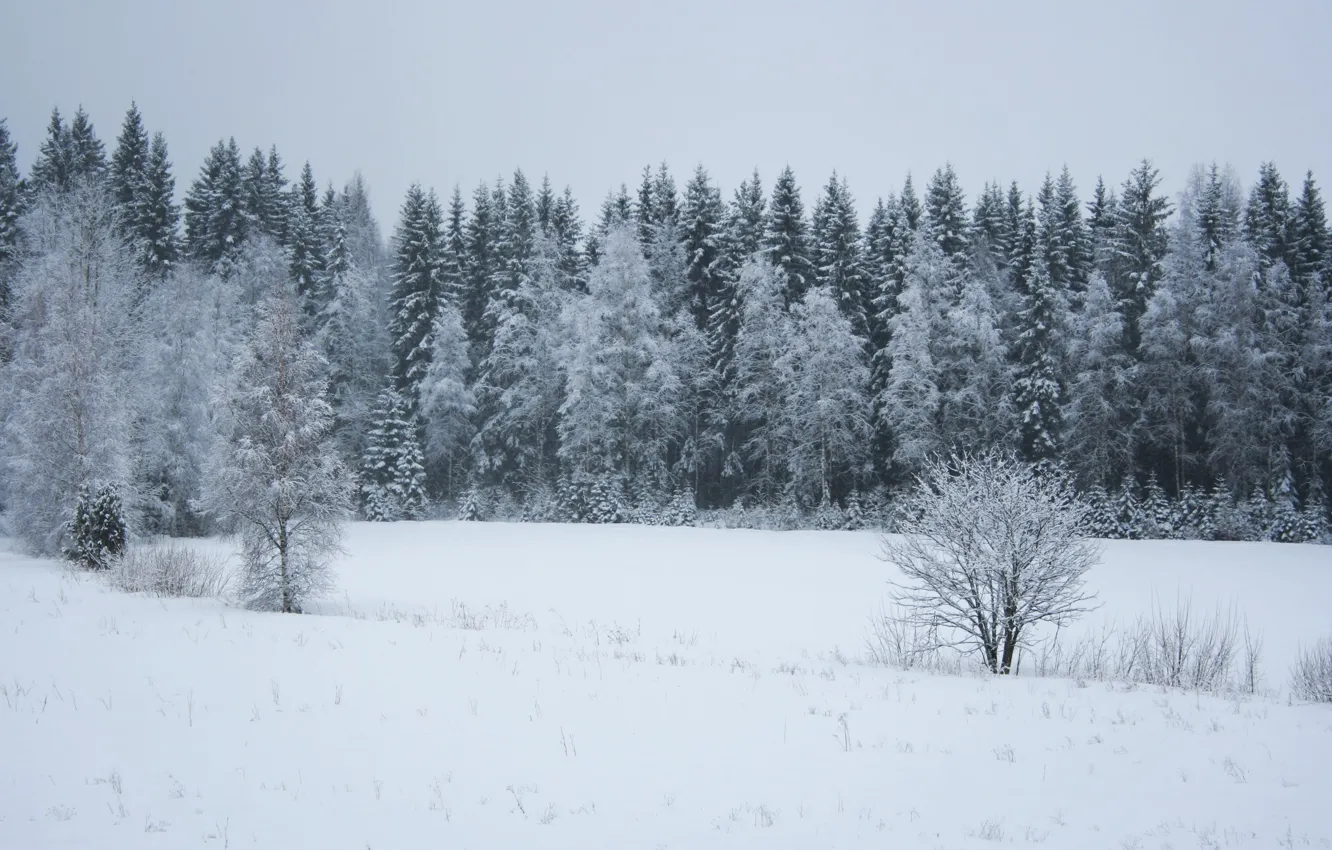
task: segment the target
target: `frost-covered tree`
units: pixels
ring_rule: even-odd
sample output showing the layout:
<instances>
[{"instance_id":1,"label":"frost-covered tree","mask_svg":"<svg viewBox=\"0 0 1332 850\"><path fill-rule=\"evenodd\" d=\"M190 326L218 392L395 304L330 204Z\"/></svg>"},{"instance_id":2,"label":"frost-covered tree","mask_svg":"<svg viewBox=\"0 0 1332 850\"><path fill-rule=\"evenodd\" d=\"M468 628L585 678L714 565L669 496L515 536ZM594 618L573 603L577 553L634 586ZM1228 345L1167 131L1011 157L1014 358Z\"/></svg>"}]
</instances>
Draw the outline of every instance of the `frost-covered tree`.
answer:
<instances>
[{"instance_id":1,"label":"frost-covered tree","mask_svg":"<svg viewBox=\"0 0 1332 850\"><path fill-rule=\"evenodd\" d=\"M364 447L366 434L371 424L371 409L385 377L390 371L388 334L378 302L376 277L358 264L353 253L345 207L335 224L329 250L324 262L323 299L324 305L316 323L315 341L329 365L329 397L335 417L335 440L345 458L359 457Z\"/></svg>"},{"instance_id":2,"label":"frost-covered tree","mask_svg":"<svg viewBox=\"0 0 1332 850\"><path fill-rule=\"evenodd\" d=\"M887 350L890 363L886 383L875 406L893 446L892 462L905 469L915 469L930 456L942 450L946 439L941 427L942 387L943 374L937 355L940 340L946 332L947 291L952 270L941 249L924 233L916 238L906 261L907 271L904 288L899 297L899 310L890 322L892 338Z\"/></svg>"},{"instance_id":3,"label":"frost-covered tree","mask_svg":"<svg viewBox=\"0 0 1332 850\"><path fill-rule=\"evenodd\" d=\"M1289 229L1290 247L1290 267L1292 275L1307 299L1309 290L1321 284L1325 289L1332 287L1332 239L1329 234L1324 203L1311 170L1306 175L1300 195L1296 200Z\"/></svg>"},{"instance_id":4,"label":"frost-covered tree","mask_svg":"<svg viewBox=\"0 0 1332 850\"><path fill-rule=\"evenodd\" d=\"M224 418L224 437L211 463L204 498L210 512L233 525L239 533L244 571L239 594L248 605L265 610L296 612L332 589L331 559L339 550L342 526L352 507L352 481L332 442L332 410L325 397L325 363L302 329L302 312L294 293L287 287L259 306L253 336L240 351L219 402Z\"/></svg>"},{"instance_id":5,"label":"frost-covered tree","mask_svg":"<svg viewBox=\"0 0 1332 850\"><path fill-rule=\"evenodd\" d=\"M868 397L869 371L865 361L864 340L856 334L849 318L840 310L835 294L818 285L808 291L792 312L794 324L789 346L776 365L788 383L784 415L791 441L788 464L794 485L800 495L810 503L830 504L832 499L845 496L868 471L871 406Z\"/></svg>"},{"instance_id":6,"label":"frost-covered tree","mask_svg":"<svg viewBox=\"0 0 1332 850\"><path fill-rule=\"evenodd\" d=\"M420 412L425 438L424 447L428 476L436 481L435 489L450 499L456 497L465 477L469 447L476 430L474 423L476 408L474 388L466 382L470 365L468 343L460 312L453 304L446 302L441 305L431 333L432 356L420 388ZM546 358L545 367L554 372L553 358Z\"/></svg>"},{"instance_id":7,"label":"frost-covered tree","mask_svg":"<svg viewBox=\"0 0 1332 850\"><path fill-rule=\"evenodd\" d=\"M542 237L537 242L530 275L526 276L511 299L511 309L498 319L493 343L483 363L475 388L483 417L477 441L479 469L489 480L520 489L543 483L553 476L556 445L555 427L562 398L563 376L559 370L560 318L565 299L556 244Z\"/></svg>"},{"instance_id":8,"label":"frost-covered tree","mask_svg":"<svg viewBox=\"0 0 1332 850\"><path fill-rule=\"evenodd\" d=\"M64 529L82 489L106 483L127 496L133 492L131 426L137 392L131 369L136 343L132 306L136 295L136 271L119 235L114 204L106 193L96 186L75 183L64 195L45 194L23 220L28 256L16 279L11 314L13 329L12 353L0 379L3 415L3 475L8 530L35 554L58 554Z\"/></svg>"},{"instance_id":9,"label":"frost-covered tree","mask_svg":"<svg viewBox=\"0 0 1332 850\"><path fill-rule=\"evenodd\" d=\"M365 517L372 521L420 520L424 517L427 504L425 458L418 437L419 427L410 401L393 389L386 389L380 394L371 417L372 424L361 459L361 500Z\"/></svg>"},{"instance_id":10,"label":"frost-covered tree","mask_svg":"<svg viewBox=\"0 0 1332 850\"><path fill-rule=\"evenodd\" d=\"M57 109L53 109L46 137L40 146L38 155L33 164L29 183L34 192L52 191L65 192L81 183L100 181L107 170L104 144L97 138L93 125L81 105L69 125L64 123Z\"/></svg>"},{"instance_id":11,"label":"frost-covered tree","mask_svg":"<svg viewBox=\"0 0 1332 850\"><path fill-rule=\"evenodd\" d=\"M1107 491L1114 489L1121 477L1132 468L1136 400L1133 394L1133 362L1124 349L1124 320L1103 276L1094 272L1087 285L1081 310L1072 317L1068 338L1068 386L1065 413L1065 459L1083 488L1100 487Z\"/></svg>"},{"instance_id":12,"label":"frost-covered tree","mask_svg":"<svg viewBox=\"0 0 1332 850\"><path fill-rule=\"evenodd\" d=\"M736 457L728 459L729 474L742 479L747 494L763 503L773 502L784 491L790 454L790 432L786 421L788 381L780 362L791 339L791 320L785 309L783 284L780 271L761 255L753 255L742 268L737 286L741 306L736 340L731 389L729 418L735 428Z\"/></svg>"},{"instance_id":13,"label":"frost-covered tree","mask_svg":"<svg viewBox=\"0 0 1332 850\"><path fill-rule=\"evenodd\" d=\"M153 392L145 393L139 404L135 466L145 533L190 536L206 533L208 525L198 508L206 466L215 448L216 432L212 401L213 389L223 381L234 352L233 325L242 321L227 285L206 277L187 265L160 280L143 304L143 332L136 377Z\"/></svg>"},{"instance_id":14,"label":"frost-covered tree","mask_svg":"<svg viewBox=\"0 0 1332 850\"><path fill-rule=\"evenodd\" d=\"M682 382L658 303L653 296L650 273L635 233L622 227L607 234L602 257L590 276L587 294L568 303L566 344L560 358L565 377L565 398L561 406L559 455L566 471L572 475L592 475L660 487L669 481L667 449L684 429L681 413Z\"/></svg>"},{"instance_id":15,"label":"frost-covered tree","mask_svg":"<svg viewBox=\"0 0 1332 850\"><path fill-rule=\"evenodd\" d=\"M1014 431L1014 413L1010 391L1013 379L1008 348L1001 334L999 307L993 294L1001 288L1001 281L973 272L963 276L960 296L946 309L943 333L938 339L934 361L939 370L941 432L951 449L958 451L978 450L1008 444ZM990 276L997 276L997 271L991 267Z\"/></svg>"},{"instance_id":16,"label":"frost-covered tree","mask_svg":"<svg viewBox=\"0 0 1332 850\"><path fill-rule=\"evenodd\" d=\"M1066 625L1091 609L1095 598L1085 591L1085 575L1100 559L1098 547L1083 537L1090 511L1064 476L1049 470L1040 472L1008 455L985 453L930 460L917 479L917 488L899 514L899 536L883 539L883 558L902 572L903 578L894 583L894 597L909 623L935 638L939 645L975 650L991 673L1013 673L1017 653L1032 637L1032 630L1041 624Z\"/></svg>"}]
</instances>

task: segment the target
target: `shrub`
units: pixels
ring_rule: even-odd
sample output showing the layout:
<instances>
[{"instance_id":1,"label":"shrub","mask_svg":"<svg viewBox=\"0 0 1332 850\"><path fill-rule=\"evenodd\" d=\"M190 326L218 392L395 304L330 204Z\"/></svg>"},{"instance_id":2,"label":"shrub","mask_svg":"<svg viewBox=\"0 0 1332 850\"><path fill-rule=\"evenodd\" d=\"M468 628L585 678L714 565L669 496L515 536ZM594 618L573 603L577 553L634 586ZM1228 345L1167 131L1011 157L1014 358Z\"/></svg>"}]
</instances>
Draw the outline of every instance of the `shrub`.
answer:
<instances>
[{"instance_id":1,"label":"shrub","mask_svg":"<svg viewBox=\"0 0 1332 850\"><path fill-rule=\"evenodd\" d=\"M1297 699L1317 702L1332 703L1332 638L1323 638L1310 647L1301 649L1291 671L1291 695Z\"/></svg>"},{"instance_id":2,"label":"shrub","mask_svg":"<svg viewBox=\"0 0 1332 850\"><path fill-rule=\"evenodd\" d=\"M111 561L106 575L110 584L118 590L164 597L219 598L224 596L231 582L231 573L227 560L219 556L173 542L138 547Z\"/></svg>"}]
</instances>

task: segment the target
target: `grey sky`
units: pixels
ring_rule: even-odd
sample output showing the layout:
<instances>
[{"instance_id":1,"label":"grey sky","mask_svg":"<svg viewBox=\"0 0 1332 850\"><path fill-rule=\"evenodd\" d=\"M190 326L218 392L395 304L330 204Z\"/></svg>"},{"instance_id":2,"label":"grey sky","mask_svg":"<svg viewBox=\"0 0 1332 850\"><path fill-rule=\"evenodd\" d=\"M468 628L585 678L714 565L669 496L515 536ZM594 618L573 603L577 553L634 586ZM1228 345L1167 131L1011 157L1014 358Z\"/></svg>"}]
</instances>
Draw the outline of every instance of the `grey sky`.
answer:
<instances>
[{"instance_id":1,"label":"grey sky","mask_svg":"<svg viewBox=\"0 0 1332 850\"><path fill-rule=\"evenodd\" d=\"M418 179L446 195L456 181L468 195L477 182L521 168L535 181L547 171L558 188L570 183L589 219L608 189L624 180L633 187L644 164L667 160L681 187L696 163L703 162L728 196L755 165L768 189L782 164L792 164L810 203L833 169L847 176L863 210L914 171L918 184L949 159L970 193L989 178L1016 179L1033 192L1044 172L1068 163L1085 197L1099 172L1116 186L1141 156L1154 158L1172 195L1195 161L1229 162L1250 182L1261 160L1272 159L1293 185L1311 167L1322 184L1332 180L1332 3L1327 0L1118 0L1108 3L1074 0L789 2L484 2L185 2L181 0L0 0L0 116L7 117L26 169L54 105L68 116L82 102L110 148L130 99L137 100L150 130L166 133L182 195L214 141L233 134L244 149L276 143L292 177L307 158L321 184L364 172L386 234L408 183Z\"/></svg>"}]
</instances>

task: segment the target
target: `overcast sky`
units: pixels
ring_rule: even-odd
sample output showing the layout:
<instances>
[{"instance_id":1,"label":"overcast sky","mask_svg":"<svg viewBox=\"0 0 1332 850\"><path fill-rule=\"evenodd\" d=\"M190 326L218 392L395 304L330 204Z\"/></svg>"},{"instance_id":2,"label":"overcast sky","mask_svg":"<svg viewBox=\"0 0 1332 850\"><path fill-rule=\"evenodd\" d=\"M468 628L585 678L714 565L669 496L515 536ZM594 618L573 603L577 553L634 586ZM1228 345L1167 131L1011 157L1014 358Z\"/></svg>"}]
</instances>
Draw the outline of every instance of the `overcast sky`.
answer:
<instances>
[{"instance_id":1,"label":"overcast sky","mask_svg":"<svg viewBox=\"0 0 1332 850\"><path fill-rule=\"evenodd\" d=\"M26 170L54 105L68 116L82 103L110 149L129 101L137 100L149 129L166 133L182 195L213 142L233 134L244 150L276 143L292 177L308 158L319 181L341 184L358 168L365 175L386 234L405 190L414 179L446 192L522 168L531 178L572 185L588 219L610 187L636 183L643 164L668 161L679 183L702 161L726 194L757 165L767 187L787 162L805 187L807 206L834 169L847 176L863 210L915 172L919 186L945 160L952 161L969 193L993 177L1034 192L1043 173L1068 163L1085 197L1098 174L1117 186L1140 157L1154 159L1172 195L1196 161L1231 162L1248 184L1262 160L1272 159L1292 185L1311 167L1322 182L1332 181L1332 5L1328 0L1112 0L972 0L968 2L672 0L668 2L368 2L364 0L184 2L180 0L0 0L0 117L6 117Z\"/></svg>"}]
</instances>

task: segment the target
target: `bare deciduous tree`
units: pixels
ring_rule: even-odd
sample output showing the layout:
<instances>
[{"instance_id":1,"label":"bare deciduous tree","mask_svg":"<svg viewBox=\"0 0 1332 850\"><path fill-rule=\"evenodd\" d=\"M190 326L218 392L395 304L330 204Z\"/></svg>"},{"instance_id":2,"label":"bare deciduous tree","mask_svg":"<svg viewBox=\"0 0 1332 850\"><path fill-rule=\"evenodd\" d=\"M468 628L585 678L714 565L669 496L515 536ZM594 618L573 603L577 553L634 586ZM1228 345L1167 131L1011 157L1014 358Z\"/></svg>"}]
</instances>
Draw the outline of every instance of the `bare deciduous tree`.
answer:
<instances>
[{"instance_id":1,"label":"bare deciduous tree","mask_svg":"<svg viewBox=\"0 0 1332 850\"><path fill-rule=\"evenodd\" d=\"M918 489L907 501L898 527L901 535L883 539L883 558L900 569L904 578L894 583L894 598L911 624L937 634L940 644L978 651L992 673L1011 673L1016 651L1036 623L1065 624L1091 608L1094 598L1084 591L1084 575L1099 559L1099 548L1082 535L1087 509L1077 498L1069 480L1053 470L1032 468L1008 454L988 453L976 456L955 456L927 461L917 478Z\"/></svg>"}]
</instances>

